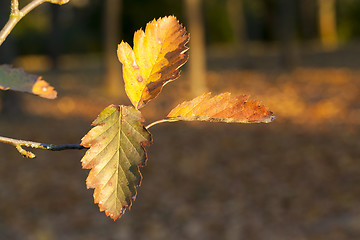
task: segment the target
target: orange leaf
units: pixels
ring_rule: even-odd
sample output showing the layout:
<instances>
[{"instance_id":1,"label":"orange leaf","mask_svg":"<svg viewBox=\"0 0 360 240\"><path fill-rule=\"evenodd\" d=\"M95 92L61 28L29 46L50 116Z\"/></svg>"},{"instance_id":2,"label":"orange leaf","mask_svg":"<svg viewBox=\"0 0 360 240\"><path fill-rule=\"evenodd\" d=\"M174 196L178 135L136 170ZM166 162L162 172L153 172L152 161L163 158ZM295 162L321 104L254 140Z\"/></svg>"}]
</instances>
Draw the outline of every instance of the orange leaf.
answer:
<instances>
[{"instance_id":1,"label":"orange leaf","mask_svg":"<svg viewBox=\"0 0 360 240\"><path fill-rule=\"evenodd\" d=\"M40 78L35 82L35 83L32 88L32 93L33 93L40 96L41 97L51 99L55 99L57 96L57 92L53 89L55 88L51 86L45 81Z\"/></svg>"},{"instance_id":2,"label":"orange leaf","mask_svg":"<svg viewBox=\"0 0 360 240\"><path fill-rule=\"evenodd\" d=\"M176 79L180 76L180 72L179 68L188 60L188 47L184 46L189 40L189 36L186 31L173 15L155 20L147 24L145 32L141 29L134 33L134 49L131 49L128 43L120 42L117 52L119 60L123 65L123 76L125 84L125 89L128 96L135 108L139 109L158 95L165 84Z\"/></svg>"},{"instance_id":3,"label":"orange leaf","mask_svg":"<svg viewBox=\"0 0 360 240\"><path fill-rule=\"evenodd\" d=\"M244 95L242 96L232 97L230 93L222 93L211 98L211 93L206 93L190 101L183 102L173 109L168 115L166 119L172 121L177 121L181 120L186 121L199 121L222 122L226 122L230 123L234 122L243 123L257 123L261 122L265 123L269 123L275 118L272 113L268 108L260 104L260 102L252 100L248 102L248 96Z\"/></svg>"}]
</instances>

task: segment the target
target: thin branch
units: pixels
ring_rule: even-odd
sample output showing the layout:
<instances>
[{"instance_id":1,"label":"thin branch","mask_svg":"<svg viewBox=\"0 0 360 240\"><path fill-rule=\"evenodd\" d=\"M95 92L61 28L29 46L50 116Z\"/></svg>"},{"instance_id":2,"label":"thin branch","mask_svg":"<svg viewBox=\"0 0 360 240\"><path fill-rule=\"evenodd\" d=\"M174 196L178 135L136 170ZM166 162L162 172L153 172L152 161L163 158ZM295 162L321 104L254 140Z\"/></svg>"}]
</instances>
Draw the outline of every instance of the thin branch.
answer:
<instances>
[{"instance_id":1,"label":"thin branch","mask_svg":"<svg viewBox=\"0 0 360 240\"><path fill-rule=\"evenodd\" d=\"M42 149L54 151L68 150L71 149L79 149L79 150L83 149L87 149L87 148L79 144L69 144L61 145L47 144L30 141L21 140L4 137L0 136L0 142L9 144L15 146L18 151L24 156L30 158L34 158L35 154L22 148L23 147L29 147L38 149Z\"/></svg>"},{"instance_id":2,"label":"thin branch","mask_svg":"<svg viewBox=\"0 0 360 240\"><path fill-rule=\"evenodd\" d=\"M31 152L24 149L22 148L24 147L28 147L37 149L41 149L53 151L58 151L76 149L80 150L83 149L87 149L89 148L83 146L80 144L66 144L62 145L46 144L37 142L22 140L16 139L0 136L0 142L8 144L15 146L19 153L26 157L31 158L36 158L35 154ZM174 122L178 120L170 119L162 119L151 123L144 128L148 129L157 124L163 123L166 122Z\"/></svg>"},{"instance_id":3,"label":"thin branch","mask_svg":"<svg viewBox=\"0 0 360 240\"><path fill-rule=\"evenodd\" d=\"M18 15L19 13L19 5L18 0L11 0L11 15Z\"/></svg>"},{"instance_id":4,"label":"thin branch","mask_svg":"<svg viewBox=\"0 0 360 240\"><path fill-rule=\"evenodd\" d=\"M12 29L13 29L20 19L21 18L18 18L10 16L9 20L0 32L0 47L10 33Z\"/></svg>"},{"instance_id":5,"label":"thin branch","mask_svg":"<svg viewBox=\"0 0 360 240\"><path fill-rule=\"evenodd\" d=\"M22 15L21 18L23 17L35 8L45 2L47 2L47 0L34 0L28 4L21 9L20 11L20 15Z\"/></svg>"},{"instance_id":6,"label":"thin branch","mask_svg":"<svg viewBox=\"0 0 360 240\"><path fill-rule=\"evenodd\" d=\"M19 12L18 5L18 1L16 0L12 0L11 3L11 12L10 17L8 21L0 33L0 45L4 42L6 38L10 33L15 26L25 15L36 7L45 2L47 0L34 0L28 4L21 10Z\"/></svg>"},{"instance_id":7,"label":"thin branch","mask_svg":"<svg viewBox=\"0 0 360 240\"><path fill-rule=\"evenodd\" d=\"M89 149L79 144L65 144L61 145L47 144L41 144L41 146L45 148L47 150L55 151L70 150L75 149L79 150L84 149Z\"/></svg>"},{"instance_id":8,"label":"thin branch","mask_svg":"<svg viewBox=\"0 0 360 240\"><path fill-rule=\"evenodd\" d=\"M29 141L14 139L0 136L0 142L1 142L9 144L16 146L16 145L20 145L28 147L37 148L44 148L42 149L46 148L41 146L42 144L40 143Z\"/></svg>"},{"instance_id":9,"label":"thin branch","mask_svg":"<svg viewBox=\"0 0 360 240\"><path fill-rule=\"evenodd\" d=\"M0 32L0 47L2 44L13 29L18 22L27 14L35 8L45 2L48 2L61 5L66 3L70 1L68 0L33 0L20 10L19 11L19 7L18 0L11 0L11 13L8 21L6 24Z\"/></svg>"}]
</instances>

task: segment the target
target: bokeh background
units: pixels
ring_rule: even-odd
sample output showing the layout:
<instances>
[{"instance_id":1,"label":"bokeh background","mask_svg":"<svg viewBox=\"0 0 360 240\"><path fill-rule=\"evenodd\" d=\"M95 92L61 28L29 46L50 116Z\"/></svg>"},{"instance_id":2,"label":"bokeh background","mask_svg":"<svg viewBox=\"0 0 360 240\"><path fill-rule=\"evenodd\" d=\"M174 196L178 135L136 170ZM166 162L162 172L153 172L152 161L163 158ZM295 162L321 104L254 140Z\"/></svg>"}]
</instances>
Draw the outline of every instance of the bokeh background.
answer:
<instances>
[{"instance_id":1,"label":"bokeh background","mask_svg":"<svg viewBox=\"0 0 360 240\"><path fill-rule=\"evenodd\" d=\"M0 239L54 240L59 239L176 239L318 240L360 239L360 3L356 0L151 0L70 0L69 4L61 6L43 4L28 15L20 22L0 49L0 63L10 64L40 75L58 90L57 100L46 100L35 96L7 91L1 92L0 135L10 137L54 144L79 143L100 111L110 104L131 104L124 93L120 65L116 58L116 46L122 40L132 43L133 33L152 19L172 14L176 15L191 34L189 62L184 66L181 78L165 86L159 97L143 108L143 114L148 123L162 118L176 105L206 91L217 93L228 91L234 94L249 94L271 108L277 118L272 124L170 123L154 126L151 130L155 141L148 149L148 165L142 169L144 178L132 209L116 222L106 217L93 202L92 190L86 190L85 181L88 171L81 169L80 159L85 152L74 150L55 152L36 150L37 159L23 159L11 145L0 144ZM10 9L10 0L1 0L0 5L0 26L6 23ZM31 1L20 0L21 7Z\"/></svg>"}]
</instances>

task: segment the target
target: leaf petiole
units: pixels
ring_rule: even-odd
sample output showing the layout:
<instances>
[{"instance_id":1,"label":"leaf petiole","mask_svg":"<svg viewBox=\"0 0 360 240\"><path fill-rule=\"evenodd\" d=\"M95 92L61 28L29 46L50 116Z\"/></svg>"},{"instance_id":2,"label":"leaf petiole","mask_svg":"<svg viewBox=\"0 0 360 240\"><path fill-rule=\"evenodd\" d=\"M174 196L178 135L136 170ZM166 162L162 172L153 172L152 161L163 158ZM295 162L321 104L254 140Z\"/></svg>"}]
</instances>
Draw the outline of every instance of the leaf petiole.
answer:
<instances>
[{"instance_id":1,"label":"leaf petiole","mask_svg":"<svg viewBox=\"0 0 360 240\"><path fill-rule=\"evenodd\" d=\"M158 120L152 123L151 123L144 128L148 129L153 126L161 123L168 122L174 122L178 120L168 119L160 119L162 120Z\"/></svg>"}]
</instances>

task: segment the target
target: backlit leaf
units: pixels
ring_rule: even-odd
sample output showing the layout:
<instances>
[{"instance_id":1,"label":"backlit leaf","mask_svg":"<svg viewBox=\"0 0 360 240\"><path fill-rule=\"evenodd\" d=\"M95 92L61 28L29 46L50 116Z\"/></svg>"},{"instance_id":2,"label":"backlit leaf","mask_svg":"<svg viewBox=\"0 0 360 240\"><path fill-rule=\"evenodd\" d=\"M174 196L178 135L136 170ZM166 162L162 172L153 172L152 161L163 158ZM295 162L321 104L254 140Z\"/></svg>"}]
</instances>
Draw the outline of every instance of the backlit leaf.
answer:
<instances>
[{"instance_id":1,"label":"backlit leaf","mask_svg":"<svg viewBox=\"0 0 360 240\"><path fill-rule=\"evenodd\" d=\"M26 73L21 69L15 69L8 65L0 65L0 90L7 90L11 89L12 90L31 93L39 96L44 98L53 99L57 98L57 93L52 86L49 85L46 81L42 80L40 76L35 75Z\"/></svg>"},{"instance_id":2,"label":"backlit leaf","mask_svg":"<svg viewBox=\"0 0 360 240\"><path fill-rule=\"evenodd\" d=\"M48 0L49 2L60 5L65 4L69 2L69 0Z\"/></svg>"},{"instance_id":3,"label":"backlit leaf","mask_svg":"<svg viewBox=\"0 0 360 240\"><path fill-rule=\"evenodd\" d=\"M183 102L173 109L168 115L166 119L172 121L208 121L212 122L245 123L269 123L275 118L272 112L268 110L268 108L260 104L260 102L252 100L248 101L248 96L245 95L241 96L232 97L230 93L224 93L211 97L211 93L206 93L190 101Z\"/></svg>"},{"instance_id":4,"label":"backlit leaf","mask_svg":"<svg viewBox=\"0 0 360 240\"><path fill-rule=\"evenodd\" d=\"M188 59L187 47L185 45L189 40L189 36L186 31L173 15L155 20L147 24L145 32L141 29L134 33L134 49L132 49L128 43L122 42L119 44L117 52L119 60L123 65L123 76L125 84L125 89L128 96L135 108L139 109L159 94L163 86L170 81L177 79L180 75L180 68Z\"/></svg>"},{"instance_id":5,"label":"backlit leaf","mask_svg":"<svg viewBox=\"0 0 360 240\"><path fill-rule=\"evenodd\" d=\"M140 185L142 177L139 168L145 165L147 159L145 150L143 146L149 146L152 142L151 134L142 126L143 119L140 112L132 107L128 106L121 106L110 105L101 112L98 117L93 123L94 127L83 137L81 145L89 148L81 161L84 169L91 169L86 182L88 188L95 188L94 193L94 202L99 204L100 211L105 211L106 215L115 220L121 216L126 210L130 208L136 197L137 192L136 187Z\"/></svg>"}]
</instances>

